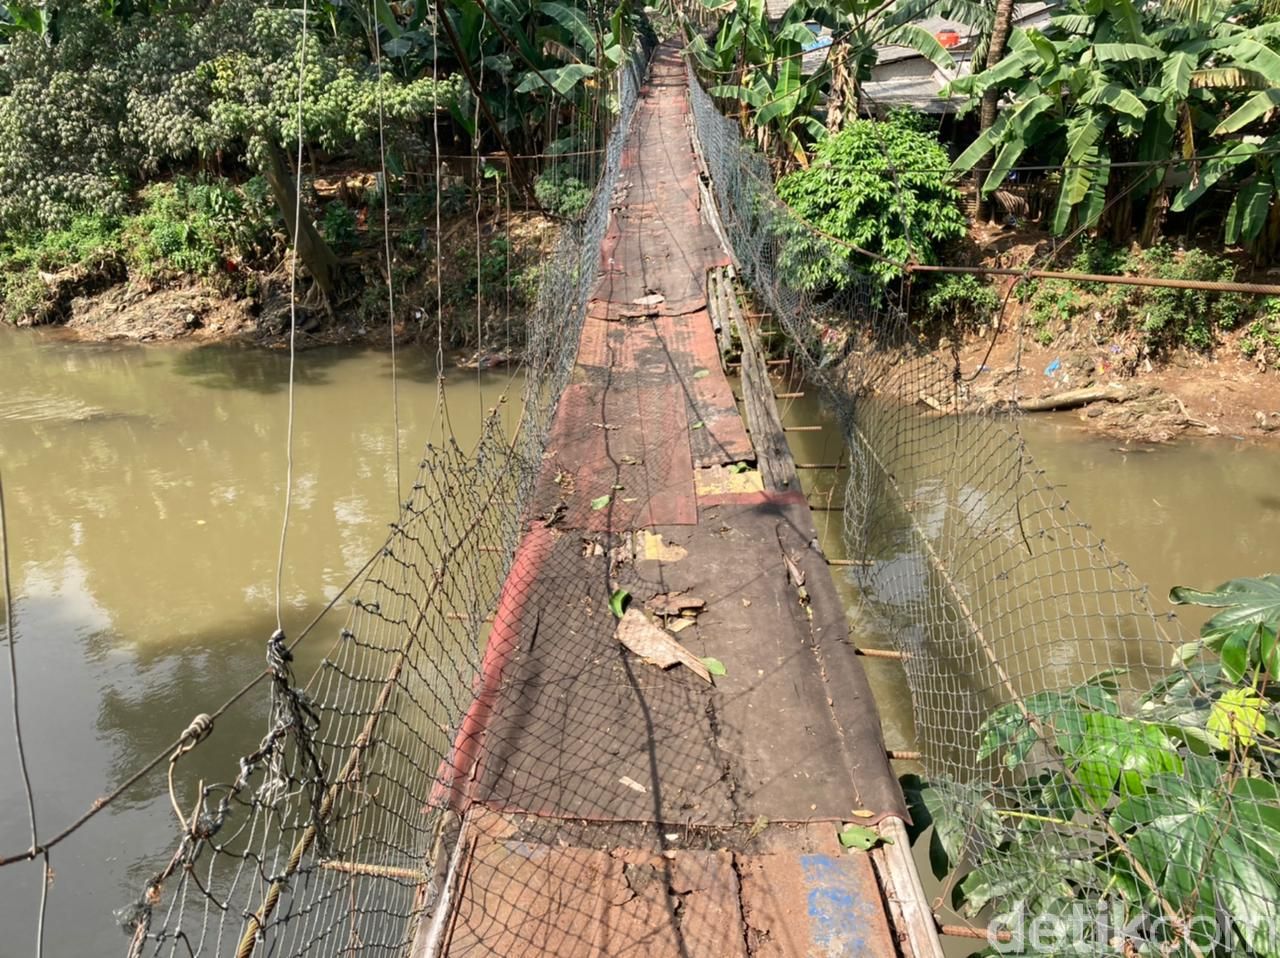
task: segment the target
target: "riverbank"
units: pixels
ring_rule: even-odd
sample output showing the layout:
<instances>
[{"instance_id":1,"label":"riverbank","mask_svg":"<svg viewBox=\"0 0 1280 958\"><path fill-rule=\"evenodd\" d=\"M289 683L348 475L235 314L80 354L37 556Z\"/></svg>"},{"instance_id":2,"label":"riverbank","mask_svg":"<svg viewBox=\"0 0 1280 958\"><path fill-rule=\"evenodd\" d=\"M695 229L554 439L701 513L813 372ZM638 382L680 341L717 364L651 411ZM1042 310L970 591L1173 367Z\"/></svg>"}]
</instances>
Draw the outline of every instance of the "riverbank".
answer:
<instances>
[{"instance_id":1,"label":"riverbank","mask_svg":"<svg viewBox=\"0 0 1280 958\"><path fill-rule=\"evenodd\" d=\"M252 254L226 239L249 219L239 215L232 226L202 228L188 198L216 192L206 183L168 185L162 202L152 190L143 201L143 212L123 219L85 217L68 228L22 244L12 241L0 248L0 321L19 327L57 328L69 339L91 342L234 342L273 348L287 344L291 320L296 317L299 346L388 345L393 327L397 342L444 339L446 348L508 352L523 342L523 316L532 305L544 265L561 230L561 219L542 213L510 209L493 202L442 218L397 214L389 225L390 243L384 239L382 217L375 204L352 200L350 207L336 197L353 195L349 177L317 183L332 220L326 231L341 254L325 291L304 268L293 284L286 239L280 232L259 228ZM246 188L222 185L219 194L241 200ZM198 221L188 229L181 220L189 213ZM385 268L388 246L392 254L392 269Z\"/></svg>"},{"instance_id":2,"label":"riverbank","mask_svg":"<svg viewBox=\"0 0 1280 958\"><path fill-rule=\"evenodd\" d=\"M1164 443L1183 437L1217 436L1256 441L1280 440L1280 373L1241 354L1232 342L1223 343L1212 356L1180 350L1157 364L1143 359L1134 371L1127 370L1126 344L1119 342L1067 349L1037 344L1031 337L1006 333L994 339L971 337L954 349L949 345L934 352L939 361L950 366L958 355L961 369L974 378L968 386L971 401L981 406L1018 406L1025 414L1067 420L1086 431L1128 443Z\"/></svg>"},{"instance_id":3,"label":"riverbank","mask_svg":"<svg viewBox=\"0 0 1280 958\"><path fill-rule=\"evenodd\" d=\"M1237 281L1270 286L1278 281L1275 272L1255 271L1240 249L1165 244L1124 248L1089 239L1061 248L1042 230L975 225L959 258L972 266L1007 269L1044 268L1083 274L1125 275L1202 284L1202 289L1157 288L1123 284L976 276L937 277L924 285L923 317L933 332L934 356L947 367L959 362L969 405L1007 407L1069 421L1088 432L1131 443L1164 443L1182 436L1220 436L1261 441L1280 434L1280 299L1215 290L1214 283Z\"/></svg>"}]
</instances>

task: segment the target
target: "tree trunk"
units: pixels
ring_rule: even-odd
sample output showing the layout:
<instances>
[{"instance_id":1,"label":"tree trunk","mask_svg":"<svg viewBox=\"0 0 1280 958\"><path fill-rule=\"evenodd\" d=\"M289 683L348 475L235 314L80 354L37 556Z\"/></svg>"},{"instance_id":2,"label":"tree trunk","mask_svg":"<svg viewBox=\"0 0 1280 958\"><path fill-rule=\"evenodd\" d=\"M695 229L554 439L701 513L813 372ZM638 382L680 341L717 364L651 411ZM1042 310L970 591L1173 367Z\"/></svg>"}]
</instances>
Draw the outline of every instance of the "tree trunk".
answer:
<instances>
[{"instance_id":1,"label":"tree trunk","mask_svg":"<svg viewBox=\"0 0 1280 958\"><path fill-rule=\"evenodd\" d=\"M294 238L298 258L308 271L327 300L332 300L338 269L337 258L309 218L304 215L299 221L295 215L298 208L297 183L288 170L287 161L279 148L273 142L268 148L264 174L283 216L288 234Z\"/></svg>"},{"instance_id":2,"label":"tree trunk","mask_svg":"<svg viewBox=\"0 0 1280 958\"><path fill-rule=\"evenodd\" d=\"M993 69L1003 59L1011 30L1016 0L996 0L993 27L986 58L985 69ZM994 124L997 117L1000 93L995 89L988 89L983 95L980 111L980 134L985 132ZM982 185L989 171L992 154L988 153L977 166L978 214L980 219L989 219L994 206L982 194Z\"/></svg>"},{"instance_id":3,"label":"tree trunk","mask_svg":"<svg viewBox=\"0 0 1280 958\"><path fill-rule=\"evenodd\" d=\"M1153 245L1162 232L1169 205L1168 191L1162 183L1148 196L1148 204L1143 226L1139 238L1139 245L1145 248Z\"/></svg>"},{"instance_id":4,"label":"tree trunk","mask_svg":"<svg viewBox=\"0 0 1280 958\"><path fill-rule=\"evenodd\" d=\"M839 132L849 115L856 116L856 87L851 73L848 56L848 46L844 43L836 43L831 46L828 59L831 76L827 106L826 129L833 134Z\"/></svg>"}]
</instances>

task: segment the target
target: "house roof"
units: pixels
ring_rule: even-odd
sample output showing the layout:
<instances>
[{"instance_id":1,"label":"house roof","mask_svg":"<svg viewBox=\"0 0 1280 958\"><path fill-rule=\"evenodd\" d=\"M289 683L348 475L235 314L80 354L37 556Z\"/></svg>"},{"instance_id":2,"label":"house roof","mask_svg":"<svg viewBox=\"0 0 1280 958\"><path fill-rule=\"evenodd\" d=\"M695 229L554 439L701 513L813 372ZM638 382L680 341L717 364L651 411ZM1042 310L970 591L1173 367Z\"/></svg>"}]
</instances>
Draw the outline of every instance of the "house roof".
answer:
<instances>
[{"instance_id":1,"label":"house roof","mask_svg":"<svg viewBox=\"0 0 1280 958\"><path fill-rule=\"evenodd\" d=\"M952 50L953 54L968 52L975 37L975 31L970 27L957 21L935 16L916 21L917 25L933 35L949 31L954 32L959 36L959 42ZM1035 0L1035 2L1024 2L1015 4L1014 26L1027 26L1029 22L1041 19L1046 12L1059 5L1058 0ZM887 45L879 48L878 64L890 63L898 60L919 57L919 53L908 47Z\"/></svg>"},{"instance_id":2,"label":"house roof","mask_svg":"<svg viewBox=\"0 0 1280 958\"><path fill-rule=\"evenodd\" d=\"M955 31L960 41L950 48L957 67L951 71L940 70L912 48L891 45L879 48L877 61L872 71L872 78L861 86L862 94L871 104L882 107L907 106L924 112L937 113L953 112L961 99L938 96L943 87L958 77L968 75L972 69L972 48L976 33L969 26L941 17L931 17L918 21L918 25L936 36L946 31ZM1059 5L1058 0L1036 0L1015 5L1014 26L1033 26L1048 20L1051 11Z\"/></svg>"}]
</instances>

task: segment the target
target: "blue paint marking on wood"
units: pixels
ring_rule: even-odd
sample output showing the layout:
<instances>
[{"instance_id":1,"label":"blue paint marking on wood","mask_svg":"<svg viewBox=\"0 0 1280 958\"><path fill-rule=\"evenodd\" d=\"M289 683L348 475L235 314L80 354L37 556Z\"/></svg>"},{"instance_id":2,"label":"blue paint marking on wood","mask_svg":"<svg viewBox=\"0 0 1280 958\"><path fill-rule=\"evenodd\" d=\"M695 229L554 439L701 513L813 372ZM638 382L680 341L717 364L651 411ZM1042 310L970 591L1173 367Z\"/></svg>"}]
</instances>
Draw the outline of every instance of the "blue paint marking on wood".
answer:
<instances>
[{"instance_id":1,"label":"blue paint marking on wood","mask_svg":"<svg viewBox=\"0 0 1280 958\"><path fill-rule=\"evenodd\" d=\"M854 892L861 886L854 873L854 862L847 858L843 859L821 854L801 855L801 864L807 889L807 904L811 941L809 955L824 958L864 955L873 945L867 934L875 927L875 920L880 911L880 903L865 901Z\"/></svg>"}]
</instances>

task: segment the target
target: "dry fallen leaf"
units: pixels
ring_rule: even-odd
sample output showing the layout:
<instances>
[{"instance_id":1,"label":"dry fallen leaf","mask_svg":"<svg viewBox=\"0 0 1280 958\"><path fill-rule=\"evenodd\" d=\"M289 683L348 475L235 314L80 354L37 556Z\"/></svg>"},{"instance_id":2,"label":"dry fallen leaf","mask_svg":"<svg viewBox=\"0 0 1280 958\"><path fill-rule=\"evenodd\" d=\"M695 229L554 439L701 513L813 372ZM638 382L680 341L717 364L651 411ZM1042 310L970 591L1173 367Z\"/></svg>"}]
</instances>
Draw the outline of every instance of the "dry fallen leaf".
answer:
<instances>
[{"instance_id":1,"label":"dry fallen leaf","mask_svg":"<svg viewBox=\"0 0 1280 958\"><path fill-rule=\"evenodd\" d=\"M712 679L707 668L698 657L694 655L665 631L652 624L642 612L633 608L627 610L620 620L615 633L618 640L627 648L645 661L665 669L677 664L683 664L709 684Z\"/></svg>"},{"instance_id":2,"label":"dry fallen leaf","mask_svg":"<svg viewBox=\"0 0 1280 958\"><path fill-rule=\"evenodd\" d=\"M657 614L665 616L679 616L686 610L701 611L707 603L703 599L681 593L667 593L655 596L646 602L646 607Z\"/></svg>"}]
</instances>

